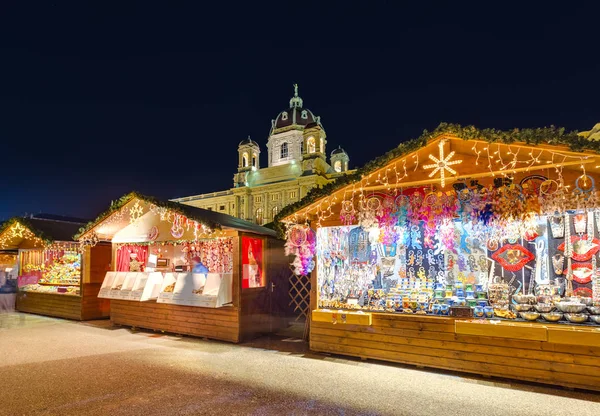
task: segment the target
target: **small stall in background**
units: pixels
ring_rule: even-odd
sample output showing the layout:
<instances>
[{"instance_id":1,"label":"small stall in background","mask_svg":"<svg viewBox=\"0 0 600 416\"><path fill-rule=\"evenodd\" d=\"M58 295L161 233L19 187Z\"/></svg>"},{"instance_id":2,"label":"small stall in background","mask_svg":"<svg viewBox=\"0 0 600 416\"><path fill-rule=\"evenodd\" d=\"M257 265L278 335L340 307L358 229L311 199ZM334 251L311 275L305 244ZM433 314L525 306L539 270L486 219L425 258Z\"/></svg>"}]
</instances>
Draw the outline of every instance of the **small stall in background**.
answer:
<instances>
[{"instance_id":1,"label":"small stall in background","mask_svg":"<svg viewBox=\"0 0 600 416\"><path fill-rule=\"evenodd\" d=\"M279 307L287 301L286 281L289 276L288 262L283 249L283 241L277 239L273 230L227 215L153 198L135 193L130 193L122 198L81 233L79 238L84 246L93 245L87 242L111 242L113 269L106 274L98 297L111 300L111 321L116 324L237 342L276 330L286 324L286 310Z\"/></svg>"},{"instance_id":2,"label":"small stall in background","mask_svg":"<svg viewBox=\"0 0 600 416\"><path fill-rule=\"evenodd\" d=\"M35 217L21 218L13 218L5 222L0 230L0 249L16 251L15 263L4 270L10 269L9 276L17 276L16 293L16 309L19 311L77 320L89 320L109 317L109 301L96 298L104 275L110 266L111 256L110 244L99 244L92 248L81 248L79 243L72 238L84 224L80 221L64 217L40 215Z\"/></svg>"},{"instance_id":3,"label":"small stall in background","mask_svg":"<svg viewBox=\"0 0 600 416\"><path fill-rule=\"evenodd\" d=\"M15 310L17 286L17 274L18 270L17 265L18 250L0 250L0 312L10 312Z\"/></svg>"}]
</instances>

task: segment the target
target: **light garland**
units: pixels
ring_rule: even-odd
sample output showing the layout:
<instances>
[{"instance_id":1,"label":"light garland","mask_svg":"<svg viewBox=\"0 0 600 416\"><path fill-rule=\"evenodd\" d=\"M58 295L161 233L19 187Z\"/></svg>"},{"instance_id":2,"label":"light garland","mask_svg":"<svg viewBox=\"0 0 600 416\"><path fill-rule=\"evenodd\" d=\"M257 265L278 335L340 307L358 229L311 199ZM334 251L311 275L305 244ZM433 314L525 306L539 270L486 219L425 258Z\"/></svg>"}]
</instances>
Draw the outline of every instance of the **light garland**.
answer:
<instances>
[{"instance_id":1,"label":"light garland","mask_svg":"<svg viewBox=\"0 0 600 416\"><path fill-rule=\"evenodd\" d=\"M444 188L445 186L445 172L447 171L453 175L457 175L457 171L450 167L451 166L456 165L462 163L462 160L451 160L455 154L455 151L451 151L447 156L444 156L444 145L447 140L441 139L438 145L439 151L439 159L430 154L428 158L435 162L434 164L424 165L422 169L434 169L429 175L430 178L434 176L439 170L440 176L441 187Z\"/></svg>"}]
</instances>

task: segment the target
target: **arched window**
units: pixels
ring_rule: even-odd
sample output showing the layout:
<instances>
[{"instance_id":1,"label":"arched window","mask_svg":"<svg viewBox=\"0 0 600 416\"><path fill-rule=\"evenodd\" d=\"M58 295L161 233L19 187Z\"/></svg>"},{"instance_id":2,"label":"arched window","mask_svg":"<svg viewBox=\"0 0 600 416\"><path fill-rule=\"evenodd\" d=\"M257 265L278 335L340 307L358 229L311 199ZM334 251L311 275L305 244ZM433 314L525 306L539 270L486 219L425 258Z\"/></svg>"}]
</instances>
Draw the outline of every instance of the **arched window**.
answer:
<instances>
[{"instance_id":1,"label":"arched window","mask_svg":"<svg viewBox=\"0 0 600 416\"><path fill-rule=\"evenodd\" d=\"M285 121L286 120L288 119L288 114L287 112L283 112L282 115L281 119Z\"/></svg>"},{"instance_id":2,"label":"arched window","mask_svg":"<svg viewBox=\"0 0 600 416\"><path fill-rule=\"evenodd\" d=\"M337 172L341 172L342 170L342 162L339 160L337 160L334 164L334 170Z\"/></svg>"},{"instance_id":3,"label":"arched window","mask_svg":"<svg viewBox=\"0 0 600 416\"><path fill-rule=\"evenodd\" d=\"M272 219L274 219L276 215L277 215L279 210L278 206L274 206L272 209Z\"/></svg>"},{"instance_id":4,"label":"arched window","mask_svg":"<svg viewBox=\"0 0 600 416\"><path fill-rule=\"evenodd\" d=\"M253 154L252 162L252 166L255 167L257 167L257 155L255 154Z\"/></svg>"},{"instance_id":5,"label":"arched window","mask_svg":"<svg viewBox=\"0 0 600 416\"><path fill-rule=\"evenodd\" d=\"M301 118L303 119L307 119L307 110L303 110L301 113Z\"/></svg>"},{"instance_id":6,"label":"arched window","mask_svg":"<svg viewBox=\"0 0 600 416\"><path fill-rule=\"evenodd\" d=\"M322 138L320 141L320 152L323 153L324 153L324 141Z\"/></svg>"},{"instance_id":7,"label":"arched window","mask_svg":"<svg viewBox=\"0 0 600 416\"><path fill-rule=\"evenodd\" d=\"M244 152L242 156L242 167L247 167L248 165L248 153Z\"/></svg>"},{"instance_id":8,"label":"arched window","mask_svg":"<svg viewBox=\"0 0 600 416\"><path fill-rule=\"evenodd\" d=\"M258 208L256 211L255 215L255 219L257 224L262 224L263 222L263 210L262 208Z\"/></svg>"},{"instance_id":9,"label":"arched window","mask_svg":"<svg viewBox=\"0 0 600 416\"><path fill-rule=\"evenodd\" d=\"M307 140L307 149L308 153L315 153L316 149L316 145L315 138L311 136Z\"/></svg>"},{"instance_id":10,"label":"arched window","mask_svg":"<svg viewBox=\"0 0 600 416\"><path fill-rule=\"evenodd\" d=\"M281 144L280 153L280 158L283 159L288 157L289 155L288 143L286 142L285 142Z\"/></svg>"}]
</instances>

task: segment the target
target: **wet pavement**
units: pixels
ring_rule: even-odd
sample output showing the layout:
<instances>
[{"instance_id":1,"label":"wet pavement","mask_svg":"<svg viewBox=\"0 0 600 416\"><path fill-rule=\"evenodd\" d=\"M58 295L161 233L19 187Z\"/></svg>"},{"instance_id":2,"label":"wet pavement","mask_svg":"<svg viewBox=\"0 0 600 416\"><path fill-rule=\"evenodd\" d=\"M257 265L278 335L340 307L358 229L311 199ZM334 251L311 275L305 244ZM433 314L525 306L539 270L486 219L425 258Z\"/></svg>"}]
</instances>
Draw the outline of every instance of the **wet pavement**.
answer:
<instances>
[{"instance_id":1,"label":"wet pavement","mask_svg":"<svg viewBox=\"0 0 600 416\"><path fill-rule=\"evenodd\" d=\"M572 391L506 381L463 376L447 372L420 370L414 367L310 353L305 342L287 335L264 337L248 344L238 345L111 326L108 320L82 323L18 313L0 314L0 415L361 415L481 415L600 415L600 395L588 392Z\"/></svg>"}]
</instances>

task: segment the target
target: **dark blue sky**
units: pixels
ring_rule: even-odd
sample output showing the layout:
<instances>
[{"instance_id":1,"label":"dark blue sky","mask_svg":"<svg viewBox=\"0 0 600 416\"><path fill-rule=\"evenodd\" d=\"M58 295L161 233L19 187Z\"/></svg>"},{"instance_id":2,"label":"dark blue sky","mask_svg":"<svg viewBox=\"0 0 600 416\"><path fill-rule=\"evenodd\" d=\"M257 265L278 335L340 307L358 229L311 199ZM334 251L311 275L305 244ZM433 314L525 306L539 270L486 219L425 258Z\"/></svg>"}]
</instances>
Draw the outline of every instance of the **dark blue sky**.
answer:
<instances>
[{"instance_id":1,"label":"dark blue sky","mask_svg":"<svg viewBox=\"0 0 600 416\"><path fill-rule=\"evenodd\" d=\"M580 130L590 129L600 118L600 57L597 46L600 36L594 10L569 6L554 8L547 3L529 9L526 1L514 8L503 2L466 7L431 4L401 6L399 2L274 2L268 6L261 2L189 2L182 4L143 2L30 2L0 2L0 137L2 156L0 219L38 211L91 218L108 207L110 201L134 189L163 199L230 188L237 165L237 143L249 135L265 149L271 119L285 108L297 82L305 105L321 118L328 135L328 151L340 145L349 152L352 167L362 164L443 121L502 129L554 125ZM260 163L266 166L266 151Z\"/></svg>"}]
</instances>

